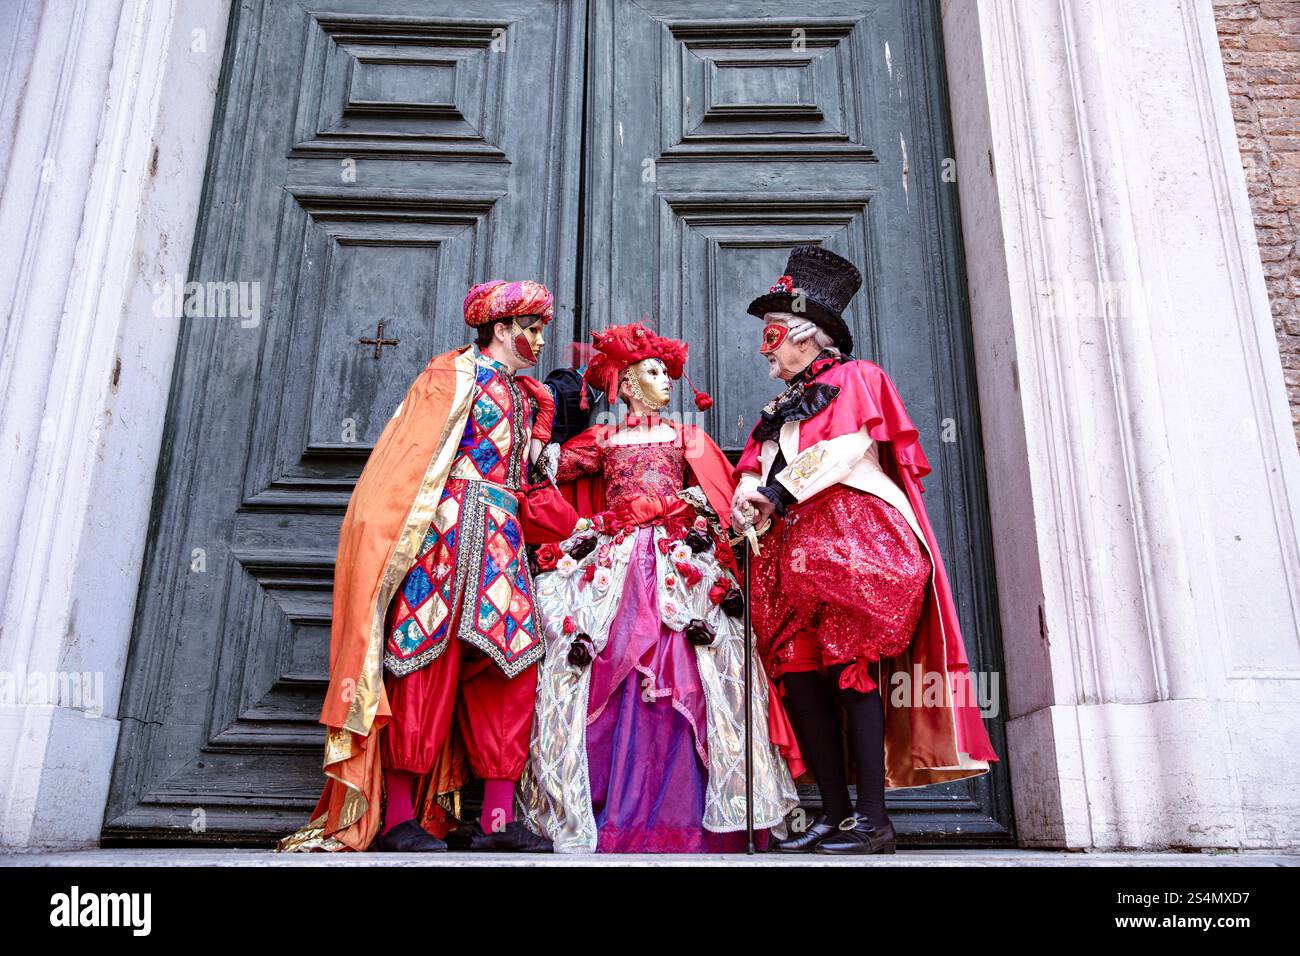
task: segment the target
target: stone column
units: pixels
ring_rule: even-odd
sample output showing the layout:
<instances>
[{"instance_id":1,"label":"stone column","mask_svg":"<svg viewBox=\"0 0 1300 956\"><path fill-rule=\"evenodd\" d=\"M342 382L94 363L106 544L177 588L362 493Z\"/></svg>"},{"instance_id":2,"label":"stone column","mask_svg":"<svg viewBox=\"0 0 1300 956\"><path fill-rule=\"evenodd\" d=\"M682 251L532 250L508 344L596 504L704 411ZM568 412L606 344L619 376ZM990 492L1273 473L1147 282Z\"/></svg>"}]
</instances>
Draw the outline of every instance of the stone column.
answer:
<instances>
[{"instance_id":1,"label":"stone column","mask_svg":"<svg viewBox=\"0 0 1300 956\"><path fill-rule=\"evenodd\" d=\"M2 86L5 127L0 136L0 230L10 247L0 261L0 294L5 308L0 369L0 459L6 493L0 531L0 754L0 846L86 846L98 841L118 731L117 709L127 656L179 322L153 313L153 285L188 270L229 12L229 0L25 0L0 12L5 35L16 37Z\"/></svg>"},{"instance_id":2,"label":"stone column","mask_svg":"<svg viewBox=\"0 0 1300 956\"><path fill-rule=\"evenodd\" d=\"M1300 467L1209 0L1157 0L1135 5L1093 0L944 0L943 16L1007 666L1009 755L1019 837L1029 847L1277 847L1297 844L1300 770L1290 757L1300 733Z\"/></svg>"}]
</instances>

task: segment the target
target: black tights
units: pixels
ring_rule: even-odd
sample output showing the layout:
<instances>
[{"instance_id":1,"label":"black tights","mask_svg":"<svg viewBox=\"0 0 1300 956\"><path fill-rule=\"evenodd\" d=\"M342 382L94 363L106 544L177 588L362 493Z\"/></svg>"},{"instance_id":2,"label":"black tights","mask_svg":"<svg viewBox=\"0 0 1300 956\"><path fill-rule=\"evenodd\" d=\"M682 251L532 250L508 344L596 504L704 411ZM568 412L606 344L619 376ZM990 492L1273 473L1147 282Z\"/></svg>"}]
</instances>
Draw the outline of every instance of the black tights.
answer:
<instances>
[{"instance_id":1,"label":"black tights","mask_svg":"<svg viewBox=\"0 0 1300 956\"><path fill-rule=\"evenodd\" d=\"M857 814L868 818L873 826L882 827L889 821L885 807L884 738L884 715L878 687L867 694L839 687L839 677L846 664L830 667L825 676L814 671L784 674L785 701L805 763L817 779L825 813L831 821L841 820L851 813L843 754L842 732L835 699L837 694L848 718L850 744L858 774Z\"/></svg>"}]
</instances>

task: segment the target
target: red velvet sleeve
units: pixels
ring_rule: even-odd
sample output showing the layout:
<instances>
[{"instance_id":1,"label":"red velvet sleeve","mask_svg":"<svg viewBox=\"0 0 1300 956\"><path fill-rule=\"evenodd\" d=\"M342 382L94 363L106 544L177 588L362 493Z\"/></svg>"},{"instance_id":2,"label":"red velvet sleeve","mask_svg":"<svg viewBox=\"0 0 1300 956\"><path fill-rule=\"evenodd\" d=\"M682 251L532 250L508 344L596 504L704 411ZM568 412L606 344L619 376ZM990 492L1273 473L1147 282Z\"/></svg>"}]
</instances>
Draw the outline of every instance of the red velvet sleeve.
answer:
<instances>
[{"instance_id":1,"label":"red velvet sleeve","mask_svg":"<svg viewBox=\"0 0 1300 956\"><path fill-rule=\"evenodd\" d=\"M759 455L760 455L760 443L754 440L752 433L736 465L731 471L731 476L733 483L738 484L742 475L746 473L761 474Z\"/></svg>"}]
</instances>

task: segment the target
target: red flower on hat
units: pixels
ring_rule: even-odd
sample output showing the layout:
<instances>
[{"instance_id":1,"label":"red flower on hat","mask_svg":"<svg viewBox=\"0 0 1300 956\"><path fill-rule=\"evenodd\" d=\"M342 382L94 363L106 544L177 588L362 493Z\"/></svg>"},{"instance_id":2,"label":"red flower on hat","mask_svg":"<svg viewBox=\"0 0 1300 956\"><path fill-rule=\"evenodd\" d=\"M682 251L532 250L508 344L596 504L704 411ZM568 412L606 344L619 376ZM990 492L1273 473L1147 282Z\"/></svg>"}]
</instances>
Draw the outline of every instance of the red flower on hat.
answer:
<instances>
[{"instance_id":1,"label":"red flower on hat","mask_svg":"<svg viewBox=\"0 0 1300 956\"><path fill-rule=\"evenodd\" d=\"M788 294L794 294L795 290L792 277L788 275L781 275L774 285L769 289L769 293L784 292Z\"/></svg>"}]
</instances>

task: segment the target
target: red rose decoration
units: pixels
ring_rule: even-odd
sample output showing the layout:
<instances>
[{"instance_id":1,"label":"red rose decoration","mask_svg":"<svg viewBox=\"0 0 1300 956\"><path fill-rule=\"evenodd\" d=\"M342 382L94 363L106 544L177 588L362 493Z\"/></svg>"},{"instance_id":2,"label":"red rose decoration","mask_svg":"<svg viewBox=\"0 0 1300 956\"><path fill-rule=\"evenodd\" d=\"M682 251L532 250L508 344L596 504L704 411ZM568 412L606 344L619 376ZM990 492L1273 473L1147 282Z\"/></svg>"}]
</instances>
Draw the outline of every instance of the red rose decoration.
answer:
<instances>
[{"instance_id":1,"label":"red rose decoration","mask_svg":"<svg viewBox=\"0 0 1300 956\"><path fill-rule=\"evenodd\" d=\"M716 605L720 603L728 590L728 585L721 580L714 583L711 587L709 593L709 600Z\"/></svg>"},{"instance_id":2,"label":"red rose decoration","mask_svg":"<svg viewBox=\"0 0 1300 956\"><path fill-rule=\"evenodd\" d=\"M673 562L677 570L685 579L688 587L693 587L701 580L703 576L701 572L687 562Z\"/></svg>"},{"instance_id":3,"label":"red rose decoration","mask_svg":"<svg viewBox=\"0 0 1300 956\"><path fill-rule=\"evenodd\" d=\"M547 571L554 570L558 561L563 553L557 543L547 543L538 547L536 551L536 558L539 569L543 571Z\"/></svg>"},{"instance_id":4,"label":"red rose decoration","mask_svg":"<svg viewBox=\"0 0 1300 956\"><path fill-rule=\"evenodd\" d=\"M584 571L583 578L584 581L588 582L593 581L596 570L596 564L592 564L587 566Z\"/></svg>"},{"instance_id":5,"label":"red rose decoration","mask_svg":"<svg viewBox=\"0 0 1300 956\"><path fill-rule=\"evenodd\" d=\"M567 615L563 618L562 625L562 633L566 635L574 633L576 629L576 624L574 620L571 616Z\"/></svg>"},{"instance_id":6,"label":"red rose decoration","mask_svg":"<svg viewBox=\"0 0 1300 956\"><path fill-rule=\"evenodd\" d=\"M657 547L660 552L661 553L666 555L674 546L676 542L665 536L657 541Z\"/></svg>"}]
</instances>

